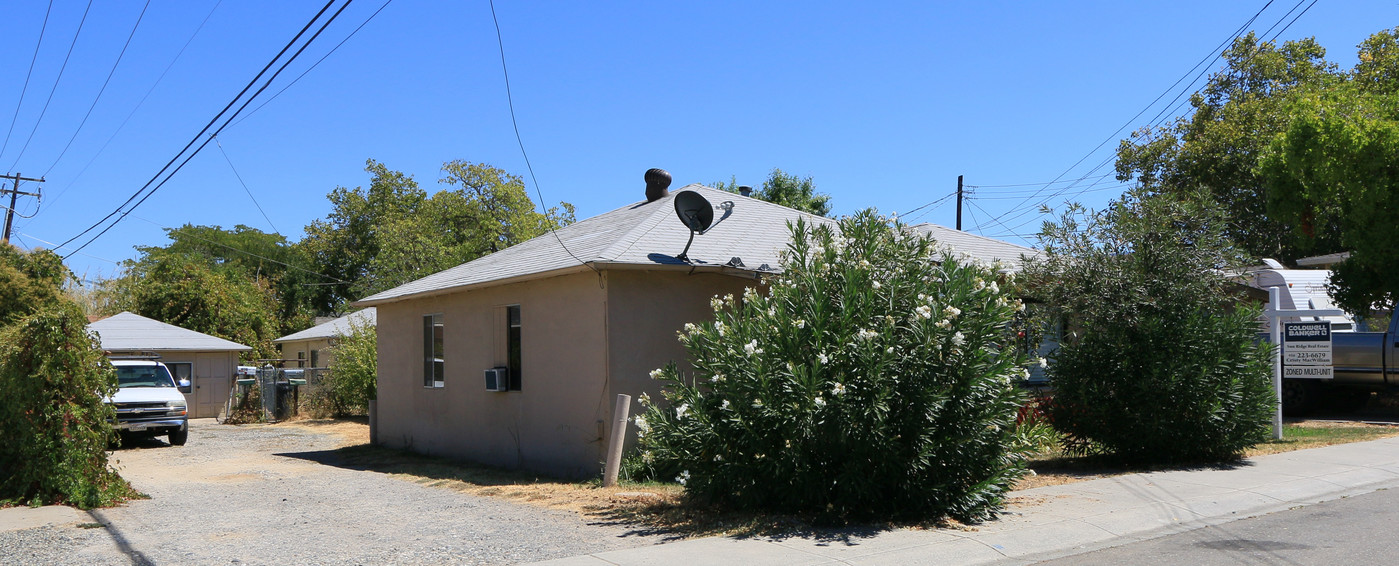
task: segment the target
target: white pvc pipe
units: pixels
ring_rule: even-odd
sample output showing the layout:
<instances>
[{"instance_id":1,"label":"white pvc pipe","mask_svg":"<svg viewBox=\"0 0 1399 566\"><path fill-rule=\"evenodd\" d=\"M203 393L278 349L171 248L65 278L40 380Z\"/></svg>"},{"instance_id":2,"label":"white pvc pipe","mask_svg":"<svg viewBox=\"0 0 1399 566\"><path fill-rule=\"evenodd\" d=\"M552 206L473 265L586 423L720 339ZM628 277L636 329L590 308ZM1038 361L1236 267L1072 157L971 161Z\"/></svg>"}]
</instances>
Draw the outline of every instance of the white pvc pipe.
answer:
<instances>
[{"instance_id":1,"label":"white pvc pipe","mask_svg":"<svg viewBox=\"0 0 1399 566\"><path fill-rule=\"evenodd\" d=\"M629 416L630 396L625 394L618 394L614 411L614 419L611 437L608 448L603 485L605 487L611 487L616 485L620 468L620 464Z\"/></svg>"}]
</instances>

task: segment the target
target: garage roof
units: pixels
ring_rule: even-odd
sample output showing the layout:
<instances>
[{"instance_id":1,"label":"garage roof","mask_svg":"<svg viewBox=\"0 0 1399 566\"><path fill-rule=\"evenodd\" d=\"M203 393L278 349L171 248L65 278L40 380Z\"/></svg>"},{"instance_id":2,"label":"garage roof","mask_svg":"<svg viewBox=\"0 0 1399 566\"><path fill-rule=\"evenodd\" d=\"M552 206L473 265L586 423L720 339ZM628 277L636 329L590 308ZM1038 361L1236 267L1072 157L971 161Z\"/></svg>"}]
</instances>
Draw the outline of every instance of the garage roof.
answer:
<instances>
[{"instance_id":1,"label":"garage roof","mask_svg":"<svg viewBox=\"0 0 1399 566\"><path fill-rule=\"evenodd\" d=\"M249 351L251 347L213 336L161 322L129 312L121 313L89 324L88 329L99 334L102 348L109 351L162 350L203 351Z\"/></svg>"}]
</instances>

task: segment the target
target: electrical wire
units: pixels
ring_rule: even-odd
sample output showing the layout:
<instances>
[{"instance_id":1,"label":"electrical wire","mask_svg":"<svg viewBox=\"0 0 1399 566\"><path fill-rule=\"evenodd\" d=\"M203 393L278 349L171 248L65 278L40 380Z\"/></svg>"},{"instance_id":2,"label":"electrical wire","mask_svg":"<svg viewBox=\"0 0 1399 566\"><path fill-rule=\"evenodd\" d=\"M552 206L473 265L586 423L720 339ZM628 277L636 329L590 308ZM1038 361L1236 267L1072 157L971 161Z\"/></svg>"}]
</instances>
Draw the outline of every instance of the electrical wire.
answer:
<instances>
[{"instance_id":1,"label":"electrical wire","mask_svg":"<svg viewBox=\"0 0 1399 566\"><path fill-rule=\"evenodd\" d=\"M218 0L167 66L135 106L118 127L76 175L56 194L50 203L56 203L83 175L123 129L173 67L206 24L223 1Z\"/></svg>"},{"instance_id":2,"label":"electrical wire","mask_svg":"<svg viewBox=\"0 0 1399 566\"><path fill-rule=\"evenodd\" d=\"M26 75L18 102L4 141L3 145L0 145L0 155L2 155L7 149L19 112L22 107L27 88L40 50L53 4L53 0L50 0L44 18L29 69Z\"/></svg>"},{"instance_id":3,"label":"electrical wire","mask_svg":"<svg viewBox=\"0 0 1399 566\"><path fill-rule=\"evenodd\" d=\"M1269 0L1258 11L1226 39L1217 46L1150 103L1082 157L1044 186L1041 191L1047 189L1051 183L1058 181L1109 142L1115 139L1122 130L1128 127L1174 89L1183 81L1203 65L1217 61L1223 54L1224 49L1231 43L1271 5L1274 0ZM1019 209L1040 193L1036 193L1010 208L1011 212ZM1034 209L1026 208L1013 215L1006 221L1012 221ZM1198 79L1199 74L1181 90L1182 94L1190 89ZM1002 219L1006 213L993 218L998 223L1005 225ZM1165 106L1168 110L1175 100ZM1157 118L1153 118L1153 122L1158 121L1160 116L1159 112ZM1176 100L1182 95L1178 93ZM1204 72L1208 70L1206 65Z\"/></svg>"},{"instance_id":4,"label":"electrical wire","mask_svg":"<svg viewBox=\"0 0 1399 566\"><path fill-rule=\"evenodd\" d=\"M254 109L230 125L236 126L249 118L290 88L335 52L386 8L394 0L386 0L379 8L349 34L319 59L294 79Z\"/></svg>"},{"instance_id":5,"label":"electrical wire","mask_svg":"<svg viewBox=\"0 0 1399 566\"><path fill-rule=\"evenodd\" d=\"M150 0L147 0L142 9L133 27L98 93L73 134L55 159L40 177L46 177L68 151L88 120L103 94L126 52L150 4Z\"/></svg>"},{"instance_id":6,"label":"electrical wire","mask_svg":"<svg viewBox=\"0 0 1399 566\"><path fill-rule=\"evenodd\" d=\"M288 59L282 65L263 85L208 138L188 156L158 184L151 188L152 184L198 141L213 125L257 83L261 78L316 22L333 5L335 0L330 0L317 13L220 112L195 135L186 146L169 161L148 181L121 205L115 209L105 217L63 243L64 246L92 231L120 212L120 217L105 228L98 234L77 249L81 249L107 232L161 187L220 132L244 108L275 79L277 75L289 65L349 4L353 0L348 0L321 26L319 30ZM129 210L122 210L135 201Z\"/></svg>"},{"instance_id":7,"label":"electrical wire","mask_svg":"<svg viewBox=\"0 0 1399 566\"><path fill-rule=\"evenodd\" d=\"M1010 184L988 185L964 185L964 188L969 189L992 188L1034 187L1039 187L1048 184L1065 183L1074 182L1074 180L1054 180L1056 181L1029 183ZM1103 177L1109 176L1113 174L1106 174ZM1032 191L1023 191L1027 193Z\"/></svg>"},{"instance_id":8,"label":"electrical wire","mask_svg":"<svg viewBox=\"0 0 1399 566\"><path fill-rule=\"evenodd\" d=\"M502 36L495 9L493 0L489 0L493 23L496 31L509 109L515 136L540 201L539 206L547 211L546 205L536 177L524 146L517 122L510 85ZM564 243L557 233L556 222L551 222L550 232L565 252L575 260L600 275L600 271L590 263L578 258Z\"/></svg>"},{"instance_id":9,"label":"electrical wire","mask_svg":"<svg viewBox=\"0 0 1399 566\"><path fill-rule=\"evenodd\" d=\"M26 151L44 117L58 86L60 83L74 48L80 36L93 1L89 0L64 60L46 101L25 143L9 169L13 170Z\"/></svg>"},{"instance_id":10,"label":"electrical wire","mask_svg":"<svg viewBox=\"0 0 1399 566\"><path fill-rule=\"evenodd\" d=\"M251 192L224 149L216 136L214 138L216 146L224 157L230 168L256 207L277 235L281 235L279 230L275 226L265 212Z\"/></svg>"},{"instance_id":11,"label":"electrical wire","mask_svg":"<svg viewBox=\"0 0 1399 566\"><path fill-rule=\"evenodd\" d=\"M1010 215L1009 222L1021 217L1033 210L1030 208L1023 208L1013 214L1015 207L1010 211L992 220L1006 228L1009 232L1014 233L1019 229L1028 224L1037 220L1039 217L1033 217L1026 221L1011 227L1002 222L1000 218ZM1182 106L1191 99L1181 99L1185 91L1182 91L1172 102L1173 106L1169 105L1156 115L1153 119L1153 127L1159 127L1164 120L1160 118L1164 115L1177 116ZM1314 6L1317 0L1313 0L1312 3L1269 39L1264 43L1271 43L1294 24L1297 20ZM1291 9L1280 17L1263 35L1265 35L1273 29L1301 6L1307 0L1299 0L1299 2ZM1089 174L1095 172L1113 161L1113 156L1110 156L1091 170ZM1063 189L1040 200L1038 204L1042 205L1059 195L1064 193L1066 189ZM1202 71L1191 81L1190 85L1194 85L1204 74L1208 69ZM1258 53L1256 49L1249 57L1246 61L1251 61ZM1216 60L1223 56L1223 51L1222 50L1215 58ZM1081 191L1073 194L1083 194ZM1258 18L1256 13L1254 19ZM1236 33L1235 41L1238 36ZM1181 102L1176 103L1177 99Z\"/></svg>"},{"instance_id":12,"label":"electrical wire","mask_svg":"<svg viewBox=\"0 0 1399 566\"><path fill-rule=\"evenodd\" d=\"M939 208L940 204L947 202L951 198L957 195L953 192L933 201L917 207L904 213L901 217L908 223L929 213ZM915 215L919 210L924 211Z\"/></svg>"},{"instance_id":13,"label":"electrical wire","mask_svg":"<svg viewBox=\"0 0 1399 566\"><path fill-rule=\"evenodd\" d=\"M17 231L14 234L21 234L36 241L49 245L51 249L56 251L62 248L62 246L23 232ZM85 253L79 253L78 255L114 264L115 265L121 265L121 262L116 261Z\"/></svg>"}]
</instances>

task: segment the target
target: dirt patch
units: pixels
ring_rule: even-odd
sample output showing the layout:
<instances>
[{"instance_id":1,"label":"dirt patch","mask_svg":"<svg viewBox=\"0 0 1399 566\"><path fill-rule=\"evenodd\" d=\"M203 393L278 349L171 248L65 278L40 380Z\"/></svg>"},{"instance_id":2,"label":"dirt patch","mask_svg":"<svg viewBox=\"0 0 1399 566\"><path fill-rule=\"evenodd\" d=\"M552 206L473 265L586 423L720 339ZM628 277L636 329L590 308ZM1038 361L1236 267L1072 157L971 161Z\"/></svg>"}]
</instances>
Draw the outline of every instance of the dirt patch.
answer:
<instances>
[{"instance_id":1,"label":"dirt patch","mask_svg":"<svg viewBox=\"0 0 1399 566\"><path fill-rule=\"evenodd\" d=\"M329 434L339 437L343 442L343 446L368 444L370 440L368 421L366 417L344 419L305 419L286 422L274 425L263 425L301 429L320 434Z\"/></svg>"}]
</instances>

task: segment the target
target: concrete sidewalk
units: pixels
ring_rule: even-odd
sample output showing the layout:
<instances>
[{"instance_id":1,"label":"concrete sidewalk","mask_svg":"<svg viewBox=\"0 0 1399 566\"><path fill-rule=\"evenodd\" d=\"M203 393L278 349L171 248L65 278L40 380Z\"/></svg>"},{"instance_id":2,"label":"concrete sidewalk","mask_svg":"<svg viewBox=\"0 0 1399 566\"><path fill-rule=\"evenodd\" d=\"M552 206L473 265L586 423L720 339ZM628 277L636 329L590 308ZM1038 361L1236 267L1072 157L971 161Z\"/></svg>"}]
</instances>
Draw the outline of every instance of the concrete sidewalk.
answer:
<instances>
[{"instance_id":1,"label":"concrete sidewalk","mask_svg":"<svg viewBox=\"0 0 1399 566\"><path fill-rule=\"evenodd\" d=\"M955 564L1025 564L1138 541L1399 485L1399 437L1252 458L1233 468L1142 473L1015 492L1002 518L964 530L956 529L853 532L783 538L756 537L743 539L716 537L586 555L538 563L558 566L743 564L749 566Z\"/></svg>"}]
</instances>

